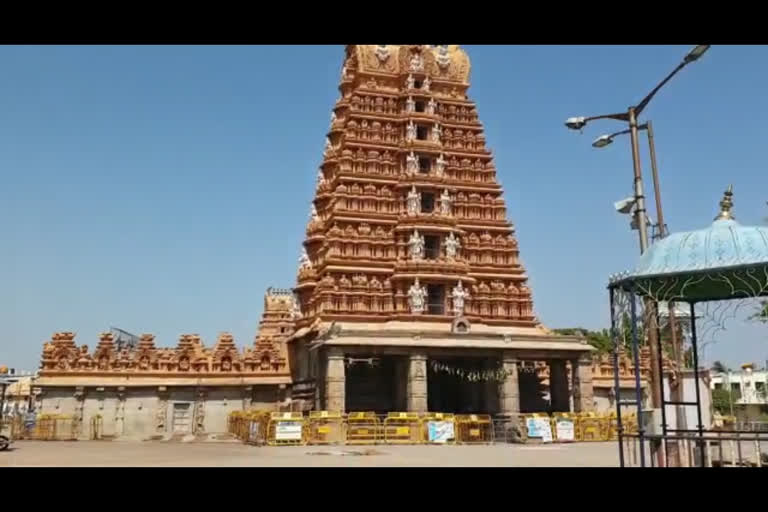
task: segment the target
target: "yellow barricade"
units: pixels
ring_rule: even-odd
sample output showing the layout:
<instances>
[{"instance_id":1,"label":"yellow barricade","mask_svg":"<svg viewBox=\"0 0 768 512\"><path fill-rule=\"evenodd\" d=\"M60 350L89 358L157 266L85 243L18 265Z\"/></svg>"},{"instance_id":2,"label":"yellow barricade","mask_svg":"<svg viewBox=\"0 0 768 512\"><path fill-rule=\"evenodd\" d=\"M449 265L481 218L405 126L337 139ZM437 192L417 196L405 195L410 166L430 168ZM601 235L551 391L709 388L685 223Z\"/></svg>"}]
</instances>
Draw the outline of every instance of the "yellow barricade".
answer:
<instances>
[{"instance_id":1,"label":"yellow barricade","mask_svg":"<svg viewBox=\"0 0 768 512\"><path fill-rule=\"evenodd\" d=\"M636 434L638 430L637 417L636 413L624 413L622 416L622 426L624 434ZM618 424L617 417L615 412L612 412L607 415L606 423L607 421L607 428L606 440L618 440Z\"/></svg>"},{"instance_id":2,"label":"yellow barricade","mask_svg":"<svg viewBox=\"0 0 768 512\"><path fill-rule=\"evenodd\" d=\"M381 425L375 413L376 412L351 412L347 414L345 434L345 438L346 444L376 444L381 438Z\"/></svg>"},{"instance_id":3,"label":"yellow barricade","mask_svg":"<svg viewBox=\"0 0 768 512\"><path fill-rule=\"evenodd\" d=\"M593 441L607 441L609 434L609 421L607 417L599 416L597 413L583 413L579 419L580 441L592 442Z\"/></svg>"},{"instance_id":4,"label":"yellow barricade","mask_svg":"<svg viewBox=\"0 0 768 512\"><path fill-rule=\"evenodd\" d=\"M553 440L557 442L573 442L577 440L577 426L579 422L578 415L574 413L554 413L551 420L551 425L553 437Z\"/></svg>"},{"instance_id":5,"label":"yellow barricade","mask_svg":"<svg viewBox=\"0 0 768 512\"><path fill-rule=\"evenodd\" d=\"M456 416L457 432L457 438L459 443L464 444L488 444L493 443L494 438L493 423L490 415L473 415L460 415Z\"/></svg>"},{"instance_id":6,"label":"yellow barricade","mask_svg":"<svg viewBox=\"0 0 768 512\"><path fill-rule=\"evenodd\" d=\"M241 411L233 411L228 414L227 421L227 432L239 438L238 433L238 424L241 420Z\"/></svg>"},{"instance_id":7,"label":"yellow barricade","mask_svg":"<svg viewBox=\"0 0 768 512\"><path fill-rule=\"evenodd\" d=\"M246 411L232 411L228 417L228 432L237 438L244 441L247 430L247 424L248 420Z\"/></svg>"},{"instance_id":8,"label":"yellow barricade","mask_svg":"<svg viewBox=\"0 0 768 512\"><path fill-rule=\"evenodd\" d=\"M307 441L309 445L339 444L343 443L345 439L344 423L342 413L329 411L312 411L309 413L308 426L308 437Z\"/></svg>"},{"instance_id":9,"label":"yellow barricade","mask_svg":"<svg viewBox=\"0 0 768 512\"><path fill-rule=\"evenodd\" d=\"M267 429L267 443L272 446L297 445L303 445L306 441L305 421L301 412L273 412L270 416Z\"/></svg>"},{"instance_id":10,"label":"yellow barricade","mask_svg":"<svg viewBox=\"0 0 768 512\"><path fill-rule=\"evenodd\" d=\"M41 440L75 440L77 436L74 419L70 415L48 414L43 414L38 417L34 430L30 434L30 439Z\"/></svg>"},{"instance_id":11,"label":"yellow barricade","mask_svg":"<svg viewBox=\"0 0 768 512\"><path fill-rule=\"evenodd\" d=\"M528 442L528 419L533 417L533 414L527 413L521 413L518 417L519 425L518 425L523 437L524 442Z\"/></svg>"},{"instance_id":12,"label":"yellow barricade","mask_svg":"<svg viewBox=\"0 0 768 512\"><path fill-rule=\"evenodd\" d=\"M618 439L618 424L617 417L615 412L611 412L607 414L607 440L613 441ZM625 432L627 425L626 426L627 419L626 415L622 415L622 421Z\"/></svg>"},{"instance_id":13,"label":"yellow barricade","mask_svg":"<svg viewBox=\"0 0 768 512\"><path fill-rule=\"evenodd\" d=\"M624 433L631 434L638 434L638 428L637 413L632 413L625 416L622 414L622 425Z\"/></svg>"},{"instance_id":14,"label":"yellow barricade","mask_svg":"<svg viewBox=\"0 0 768 512\"><path fill-rule=\"evenodd\" d=\"M245 412L242 424L240 428L240 434L239 438L246 444L262 445L267 442L267 435L269 422L271 418L269 411L256 410Z\"/></svg>"},{"instance_id":15,"label":"yellow barricade","mask_svg":"<svg viewBox=\"0 0 768 512\"><path fill-rule=\"evenodd\" d=\"M270 412L259 410L252 410L248 411L233 411L228 416L228 420L227 431L238 439L248 444L254 444L261 445L266 443L266 438L270 416Z\"/></svg>"},{"instance_id":16,"label":"yellow barricade","mask_svg":"<svg viewBox=\"0 0 768 512\"><path fill-rule=\"evenodd\" d=\"M543 439L540 437L529 437L529 419L545 419L549 426L552 433L552 438L554 441L554 429L552 420L548 413L526 413L520 415L521 426L521 430L524 434L525 441L531 440L540 441Z\"/></svg>"},{"instance_id":17,"label":"yellow barricade","mask_svg":"<svg viewBox=\"0 0 768 512\"><path fill-rule=\"evenodd\" d=\"M427 413L422 418L422 442L428 444L455 444L457 439L456 418L454 414L450 413Z\"/></svg>"},{"instance_id":18,"label":"yellow barricade","mask_svg":"<svg viewBox=\"0 0 768 512\"><path fill-rule=\"evenodd\" d=\"M398 412L393 412L388 414L384 422L384 442L388 444L418 444L422 439L422 433L421 422L418 413Z\"/></svg>"}]
</instances>

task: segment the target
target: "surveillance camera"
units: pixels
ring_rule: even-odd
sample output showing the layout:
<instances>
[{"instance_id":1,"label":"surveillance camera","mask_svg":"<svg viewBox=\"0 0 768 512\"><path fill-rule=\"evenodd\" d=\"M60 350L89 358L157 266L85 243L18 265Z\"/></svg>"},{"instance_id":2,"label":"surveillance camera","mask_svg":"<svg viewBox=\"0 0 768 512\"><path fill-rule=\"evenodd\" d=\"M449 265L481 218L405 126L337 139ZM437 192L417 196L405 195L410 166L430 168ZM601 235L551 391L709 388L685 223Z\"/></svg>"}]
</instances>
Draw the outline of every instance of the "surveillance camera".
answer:
<instances>
[{"instance_id":1,"label":"surveillance camera","mask_svg":"<svg viewBox=\"0 0 768 512\"><path fill-rule=\"evenodd\" d=\"M573 117L566 119L565 124L569 129L578 130L582 129L586 125L586 121L584 117Z\"/></svg>"},{"instance_id":2,"label":"surveillance camera","mask_svg":"<svg viewBox=\"0 0 768 512\"><path fill-rule=\"evenodd\" d=\"M623 214L629 214L634 206L636 201L634 197L629 197L614 203L614 207L617 212Z\"/></svg>"}]
</instances>

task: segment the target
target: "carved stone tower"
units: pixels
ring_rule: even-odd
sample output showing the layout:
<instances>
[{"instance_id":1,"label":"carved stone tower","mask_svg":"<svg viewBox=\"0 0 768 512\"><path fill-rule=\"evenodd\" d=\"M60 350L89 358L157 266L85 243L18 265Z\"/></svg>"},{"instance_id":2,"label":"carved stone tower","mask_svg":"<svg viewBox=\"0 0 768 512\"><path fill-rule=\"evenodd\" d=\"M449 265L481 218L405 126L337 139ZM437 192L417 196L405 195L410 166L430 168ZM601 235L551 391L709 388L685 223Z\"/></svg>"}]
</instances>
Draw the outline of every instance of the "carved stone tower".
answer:
<instances>
[{"instance_id":1,"label":"carved stone tower","mask_svg":"<svg viewBox=\"0 0 768 512\"><path fill-rule=\"evenodd\" d=\"M314 382L314 407L335 410L499 412L511 417L519 413L518 364L519 360L551 360L553 391L558 408L590 409L591 393L575 393L581 382L592 383L581 357L590 351L581 338L552 335L533 315L532 298L495 169L474 102L467 97L470 64L466 53L454 45L349 45L341 72L340 96L333 110L300 260L296 289L296 330L289 340L295 395L301 385L303 397L312 396L307 383ZM573 384L569 384L566 362L570 362ZM457 375L470 375L469 381L461 382Z\"/></svg>"},{"instance_id":2,"label":"carved stone tower","mask_svg":"<svg viewBox=\"0 0 768 512\"><path fill-rule=\"evenodd\" d=\"M302 314L298 327L311 325L315 321L413 321L450 322L455 317L465 317L471 323L505 326L534 327L537 323L532 312L532 301L511 223L507 220L505 203L474 103L468 99L469 60L464 51L455 46L389 45L348 45L339 88L341 95L334 108L301 259L296 290Z\"/></svg>"}]
</instances>

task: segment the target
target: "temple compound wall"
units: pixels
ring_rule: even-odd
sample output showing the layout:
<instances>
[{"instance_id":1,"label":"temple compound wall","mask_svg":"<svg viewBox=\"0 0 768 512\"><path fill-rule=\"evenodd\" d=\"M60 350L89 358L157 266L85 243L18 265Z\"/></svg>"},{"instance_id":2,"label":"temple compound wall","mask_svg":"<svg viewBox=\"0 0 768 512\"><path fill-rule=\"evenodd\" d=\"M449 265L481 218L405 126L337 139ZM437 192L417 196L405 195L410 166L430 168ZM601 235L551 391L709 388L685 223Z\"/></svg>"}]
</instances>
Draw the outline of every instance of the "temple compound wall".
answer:
<instances>
[{"instance_id":1,"label":"temple compound wall","mask_svg":"<svg viewBox=\"0 0 768 512\"><path fill-rule=\"evenodd\" d=\"M292 331L293 299L290 291L268 289L263 313L254 345L238 351L231 334L221 333L214 347L206 348L199 336L192 334L181 335L176 348L157 348L151 334L142 334L137 346L117 348L111 333L103 333L95 350L91 353L86 345L76 346L74 332L58 332L44 347L40 372L33 386L33 405L38 413L67 415L74 418L80 438L92 436L95 420L102 435L143 439L181 435L202 435L227 432L227 416L233 411L248 409L279 410L290 403L291 374L285 341Z\"/></svg>"},{"instance_id":2,"label":"temple compound wall","mask_svg":"<svg viewBox=\"0 0 768 512\"><path fill-rule=\"evenodd\" d=\"M227 417L231 412L253 408L264 410L276 410L282 401L280 397L285 393L285 387L265 385L255 386L217 386L207 387L167 386L141 387L109 386L107 381L104 386L47 386L44 382L35 396L37 411L43 414L59 414L73 417L76 421L80 439L89 439L94 433L94 420L99 421L98 430L101 437L108 438L112 437L145 440L187 435L205 435L227 432Z\"/></svg>"}]
</instances>

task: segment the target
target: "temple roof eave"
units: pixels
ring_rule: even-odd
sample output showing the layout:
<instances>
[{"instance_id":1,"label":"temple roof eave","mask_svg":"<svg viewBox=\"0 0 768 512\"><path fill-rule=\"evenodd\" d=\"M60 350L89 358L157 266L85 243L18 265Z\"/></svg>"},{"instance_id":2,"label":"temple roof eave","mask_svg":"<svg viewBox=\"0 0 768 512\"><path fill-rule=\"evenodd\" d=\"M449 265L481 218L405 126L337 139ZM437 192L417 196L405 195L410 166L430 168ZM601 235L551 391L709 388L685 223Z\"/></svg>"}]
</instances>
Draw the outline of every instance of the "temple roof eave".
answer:
<instances>
[{"instance_id":1,"label":"temple roof eave","mask_svg":"<svg viewBox=\"0 0 768 512\"><path fill-rule=\"evenodd\" d=\"M522 337L508 341L501 339L484 339L463 335L457 336L433 337L365 336L349 334L350 335L333 337L323 343L328 346L352 346L369 345L408 348L439 348L470 349L518 350L539 351L561 351L583 353L592 353L595 349L589 345L564 341L557 341L551 336L536 336L529 339Z\"/></svg>"},{"instance_id":2,"label":"temple roof eave","mask_svg":"<svg viewBox=\"0 0 768 512\"><path fill-rule=\"evenodd\" d=\"M237 386L261 384L268 385L290 384L292 380L290 374L255 374L239 376L235 375L212 375L208 376L171 374L145 375L138 373L122 373L116 372L94 375L86 372L76 373L71 373L43 371L33 385L37 387L99 386L148 387L171 386Z\"/></svg>"}]
</instances>

